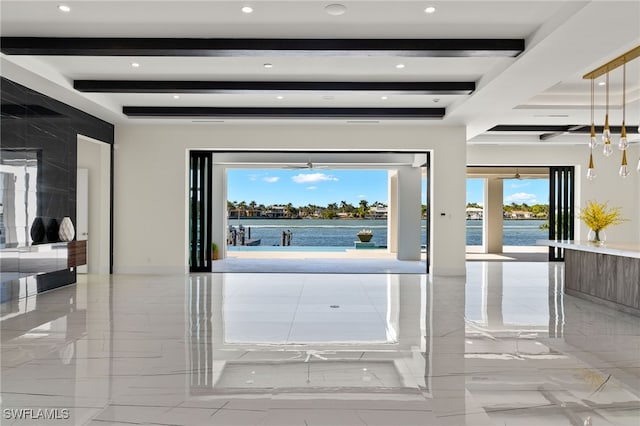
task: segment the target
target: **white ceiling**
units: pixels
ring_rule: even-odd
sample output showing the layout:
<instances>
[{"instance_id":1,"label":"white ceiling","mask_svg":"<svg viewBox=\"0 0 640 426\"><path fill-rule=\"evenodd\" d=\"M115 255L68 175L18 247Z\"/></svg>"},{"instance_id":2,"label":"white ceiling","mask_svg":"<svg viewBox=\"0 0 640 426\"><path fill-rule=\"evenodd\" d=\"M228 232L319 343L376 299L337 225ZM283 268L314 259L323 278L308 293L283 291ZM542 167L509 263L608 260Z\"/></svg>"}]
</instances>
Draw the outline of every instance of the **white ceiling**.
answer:
<instances>
[{"instance_id":1,"label":"white ceiling","mask_svg":"<svg viewBox=\"0 0 640 426\"><path fill-rule=\"evenodd\" d=\"M323 10L331 1L126 1L70 1L71 13L59 12L60 1L1 1L1 36L77 37L318 38L525 38L525 51L515 58L423 58L322 56L208 57L154 57L2 56L2 74L19 81L25 69L37 74L40 84L48 83L51 95L116 124L154 122L159 119L129 118L122 114L122 106L375 107L447 108L443 120L429 120L428 125L467 125L469 142L482 143L538 141L538 133L511 135L486 133L491 127L501 124L589 124L589 81L581 79L584 74L640 44L640 2L636 0L602 1L345 1L346 13L335 17ZM431 95L389 94L387 99L372 93L291 93L278 100L278 94L181 94L178 100L171 94L128 94L82 93L73 90L73 79L295 81L391 82L414 81L476 81L476 91L470 95ZM627 121L635 128L640 120L640 58L627 65ZM621 121L622 73L620 68L610 73L611 124ZM596 85L598 108L596 120L601 121L604 88ZM576 140L582 136L571 135L552 139L558 143ZM246 15L239 10L244 5L253 6L254 12ZM425 6L436 6L436 13L425 14ZM401 61L406 66L401 70L394 66ZM130 67L133 61L140 63L139 69ZM264 63L272 63L274 68L266 69ZM170 120L192 122L192 118Z\"/></svg>"}]
</instances>

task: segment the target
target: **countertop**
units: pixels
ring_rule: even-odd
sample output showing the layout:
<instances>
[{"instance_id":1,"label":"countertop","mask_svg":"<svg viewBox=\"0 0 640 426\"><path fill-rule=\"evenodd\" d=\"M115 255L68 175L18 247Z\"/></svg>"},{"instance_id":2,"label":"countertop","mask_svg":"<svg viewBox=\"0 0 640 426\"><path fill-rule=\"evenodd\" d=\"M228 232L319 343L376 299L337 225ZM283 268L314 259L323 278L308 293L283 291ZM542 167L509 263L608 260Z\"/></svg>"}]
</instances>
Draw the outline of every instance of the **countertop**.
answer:
<instances>
[{"instance_id":1,"label":"countertop","mask_svg":"<svg viewBox=\"0 0 640 426\"><path fill-rule=\"evenodd\" d=\"M563 240L538 240L537 245L544 245L566 249L604 254L634 258L640 258L640 243L611 243L607 242L602 245L598 245L585 241Z\"/></svg>"}]
</instances>

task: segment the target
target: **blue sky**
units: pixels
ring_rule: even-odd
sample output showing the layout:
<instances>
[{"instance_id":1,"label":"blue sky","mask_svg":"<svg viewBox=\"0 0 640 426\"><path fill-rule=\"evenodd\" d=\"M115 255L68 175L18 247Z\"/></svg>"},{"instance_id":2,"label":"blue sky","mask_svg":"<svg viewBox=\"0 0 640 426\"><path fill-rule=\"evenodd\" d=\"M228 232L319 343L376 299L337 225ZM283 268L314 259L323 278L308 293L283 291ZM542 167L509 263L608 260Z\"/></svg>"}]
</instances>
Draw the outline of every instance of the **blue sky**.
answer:
<instances>
[{"instance_id":1,"label":"blue sky","mask_svg":"<svg viewBox=\"0 0 640 426\"><path fill-rule=\"evenodd\" d=\"M330 203L339 203L343 200L357 206L362 198L371 203L375 201L387 202L387 170L357 170L303 169L288 170L278 169L229 169L228 174L228 200L233 201L244 201L248 203L253 200L260 204L285 204L290 202L295 206L301 206L311 204L325 206Z\"/></svg>"},{"instance_id":2,"label":"blue sky","mask_svg":"<svg viewBox=\"0 0 640 426\"><path fill-rule=\"evenodd\" d=\"M343 200L357 206L362 198L371 203L375 201L387 202L387 170L359 170L305 169L286 170L282 169L228 169L228 200L235 201L255 202L263 205L292 203L295 207L310 204L325 206L330 203L339 203ZM538 203L548 203L548 180L544 179L504 180L504 204L515 202L519 204L524 202L530 205ZM467 202L483 203L483 179L467 179Z\"/></svg>"},{"instance_id":3,"label":"blue sky","mask_svg":"<svg viewBox=\"0 0 640 426\"><path fill-rule=\"evenodd\" d=\"M503 190L504 204L508 205L514 202L518 204L525 203L529 205L540 204L549 204L549 183L547 179L505 179L503 182ZM483 179L467 179L467 202L475 202L481 205L483 204Z\"/></svg>"}]
</instances>

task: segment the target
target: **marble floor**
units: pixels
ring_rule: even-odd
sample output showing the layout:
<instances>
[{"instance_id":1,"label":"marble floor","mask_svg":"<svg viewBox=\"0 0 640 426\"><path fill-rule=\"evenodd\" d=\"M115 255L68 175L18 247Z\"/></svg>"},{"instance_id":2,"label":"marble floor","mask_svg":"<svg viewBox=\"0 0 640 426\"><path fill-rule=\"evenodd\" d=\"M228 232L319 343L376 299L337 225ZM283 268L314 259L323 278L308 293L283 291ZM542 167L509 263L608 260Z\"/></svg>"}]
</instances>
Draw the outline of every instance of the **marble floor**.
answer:
<instances>
[{"instance_id":1,"label":"marble floor","mask_svg":"<svg viewBox=\"0 0 640 426\"><path fill-rule=\"evenodd\" d=\"M434 278L424 274L367 274L223 273L164 276L125 275L80 277L78 284L0 305L1 381L2 425L312 425L417 425L573 425L640 425L640 319L563 294L563 264L540 262L468 262L466 278Z\"/></svg>"},{"instance_id":2,"label":"marble floor","mask_svg":"<svg viewBox=\"0 0 640 426\"><path fill-rule=\"evenodd\" d=\"M375 259L365 258L331 258L315 257L316 253L297 252L295 257L277 258L270 258L228 257L224 259L217 260L212 263L214 272L296 273L320 273L327 274L331 273L344 274L356 273L361 274L423 274L427 271L426 261L403 261L387 257Z\"/></svg>"}]
</instances>

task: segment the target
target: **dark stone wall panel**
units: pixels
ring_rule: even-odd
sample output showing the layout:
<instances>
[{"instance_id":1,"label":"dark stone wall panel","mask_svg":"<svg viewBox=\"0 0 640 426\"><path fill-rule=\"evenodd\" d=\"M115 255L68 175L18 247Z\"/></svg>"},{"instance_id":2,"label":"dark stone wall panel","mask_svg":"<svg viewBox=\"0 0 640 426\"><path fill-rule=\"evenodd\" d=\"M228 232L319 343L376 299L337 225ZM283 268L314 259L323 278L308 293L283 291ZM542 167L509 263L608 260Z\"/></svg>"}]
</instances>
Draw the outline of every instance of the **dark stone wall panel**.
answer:
<instances>
[{"instance_id":1,"label":"dark stone wall panel","mask_svg":"<svg viewBox=\"0 0 640 426\"><path fill-rule=\"evenodd\" d=\"M0 79L2 116L0 130L2 157L9 156L13 158L20 155L8 151L37 153L37 182L33 182L28 192L34 191L36 195L35 217L40 217L46 228L53 219L59 224L64 216L69 216L75 225L76 222L77 142L78 133L113 145L114 140L114 129L113 125L63 103L5 78ZM65 268L66 263L58 273L48 273L38 277L38 292L75 282L75 272ZM22 235L29 232L35 218L31 213L27 224L15 223ZM49 235L41 243L57 242L57 236ZM37 273L38 267L32 266L28 273ZM0 251L0 257L4 257L4 247ZM15 247L6 247L10 251L15 251ZM23 204L15 208L25 208ZM29 238L27 246L32 243ZM16 188L16 193L22 188Z\"/></svg>"}]
</instances>

